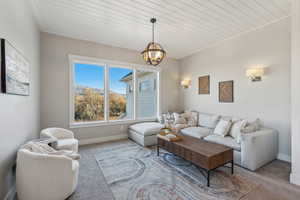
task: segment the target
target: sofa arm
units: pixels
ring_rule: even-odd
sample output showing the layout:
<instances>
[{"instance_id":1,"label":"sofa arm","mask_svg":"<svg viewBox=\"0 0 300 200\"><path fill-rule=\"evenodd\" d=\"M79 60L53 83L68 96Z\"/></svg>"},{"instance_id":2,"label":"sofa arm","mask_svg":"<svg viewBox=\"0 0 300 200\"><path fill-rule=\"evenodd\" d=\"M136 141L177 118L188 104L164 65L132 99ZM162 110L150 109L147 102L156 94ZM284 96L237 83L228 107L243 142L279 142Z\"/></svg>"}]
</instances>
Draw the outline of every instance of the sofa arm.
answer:
<instances>
[{"instance_id":1,"label":"sofa arm","mask_svg":"<svg viewBox=\"0 0 300 200\"><path fill-rule=\"evenodd\" d=\"M278 152L278 133L275 129L262 128L262 129L253 133L243 134L241 137L241 165L244 167L254 171L255 170L273 160L276 159Z\"/></svg>"}]
</instances>

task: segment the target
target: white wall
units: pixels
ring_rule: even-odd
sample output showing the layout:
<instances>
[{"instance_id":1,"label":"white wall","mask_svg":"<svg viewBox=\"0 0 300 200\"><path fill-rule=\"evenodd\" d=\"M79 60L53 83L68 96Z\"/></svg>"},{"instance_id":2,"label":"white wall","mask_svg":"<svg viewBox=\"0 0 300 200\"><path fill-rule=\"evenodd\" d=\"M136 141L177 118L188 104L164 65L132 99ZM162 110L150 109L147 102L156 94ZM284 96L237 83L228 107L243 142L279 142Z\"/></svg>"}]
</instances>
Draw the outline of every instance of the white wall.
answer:
<instances>
[{"instance_id":1,"label":"white wall","mask_svg":"<svg viewBox=\"0 0 300 200\"><path fill-rule=\"evenodd\" d=\"M292 52L291 56L292 60L291 65L291 98L292 106L291 104L292 132L292 152L291 150L292 158L292 171L290 179L292 183L300 185L300 147L299 143L300 139L300 92L299 88L300 84L300 0L292 0L292 29L291 36Z\"/></svg>"},{"instance_id":2,"label":"white wall","mask_svg":"<svg viewBox=\"0 0 300 200\"><path fill-rule=\"evenodd\" d=\"M27 140L36 137L39 130L39 32L31 14L30 6L26 4L29 1L11 0L0 0L0 38L5 38L24 54L30 63L31 78L30 87L30 96L26 97L13 95L0 94L0 122L1 120L0 139L0 199L4 199L4 196L13 184L14 180L13 178L12 167L15 164L16 152L19 146Z\"/></svg>"},{"instance_id":3,"label":"white wall","mask_svg":"<svg viewBox=\"0 0 300 200\"><path fill-rule=\"evenodd\" d=\"M55 35L46 33L42 33L41 36L41 124L42 128L56 126L69 128L69 71L68 54L72 54L110 60L141 64L145 64L141 58L140 52L103 45L91 42L84 41ZM163 68L162 75L162 94L167 94L162 96L162 111L164 112L168 110L178 110L179 106L179 89L179 62L172 59L166 59L159 66ZM77 138L84 139L113 136L123 134L127 131L126 126L115 125L113 126L105 126L73 129Z\"/></svg>"},{"instance_id":4,"label":"white wall","mask_svg":"<svg viewBox=\"0 0 300 200\"><path fill-rule=\"evenodd\" d=\"M181 78L191 78L192 82L192 87L185 90L181 90L183 104L185 109L194 109L205 112L227 115L232 115L251 119L260 118L266 126L273 127L279 131L279 151L282 159L290 159L290 74L290 19L287 18L276 23L267 26L263 28L223 42L215 46L188 57L181 60ZM234 103L218 103L218 81L234 80ZM261 82L250 82L245 75L246 68L258 66L257 65L269 68L267 73ZM210 75L211 82L211 91L210 95L198 95L198 76Z\"/></svg>"}]
</instances>

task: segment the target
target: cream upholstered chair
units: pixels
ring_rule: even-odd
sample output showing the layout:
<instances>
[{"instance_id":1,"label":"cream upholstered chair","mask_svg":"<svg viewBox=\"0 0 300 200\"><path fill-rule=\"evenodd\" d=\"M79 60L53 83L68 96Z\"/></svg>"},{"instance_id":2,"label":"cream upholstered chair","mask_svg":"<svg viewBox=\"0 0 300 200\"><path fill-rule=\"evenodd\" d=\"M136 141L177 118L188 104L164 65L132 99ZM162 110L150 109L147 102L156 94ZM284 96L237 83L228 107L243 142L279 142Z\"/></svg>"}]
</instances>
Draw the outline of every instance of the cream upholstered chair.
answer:
<instances>
[{"instance_id":1,"label":"cream upholstered chair","mask_svg":"<svg viewBox=\"0 0 300 200\"><path fill-rule=\"evenodd\" d=\"M74 135L72 131L66 129L60 128L56 128L55 127L51 128L43 129L40 134L40 137L43 138L51 138L56 140L56 144L54 147L55 149L60 150L69 150L77 153L78 151L78 140L74 138Z\"/></svg>"},{"instance_id":2,"label":"cream upholstered chair","mask_svg":"<svg viewBox=\"0 0 300 200\"><path fill-rule=\"evenodd\" d=\"M21 200L63 200L70 196L75 190L78 180L79 162L63 155L53 155L37 153L31 151L23 148L18 151L17 158L16 182L18 199Z\"/></svg>"}]
</instances>

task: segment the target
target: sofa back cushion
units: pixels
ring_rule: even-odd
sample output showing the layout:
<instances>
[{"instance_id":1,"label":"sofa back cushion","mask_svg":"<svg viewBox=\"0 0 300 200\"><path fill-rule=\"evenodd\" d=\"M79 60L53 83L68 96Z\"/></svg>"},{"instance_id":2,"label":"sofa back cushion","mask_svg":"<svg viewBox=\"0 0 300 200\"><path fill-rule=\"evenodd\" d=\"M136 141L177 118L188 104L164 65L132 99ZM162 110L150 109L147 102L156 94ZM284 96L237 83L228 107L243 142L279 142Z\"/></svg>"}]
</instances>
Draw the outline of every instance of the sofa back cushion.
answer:
<instances>
[{"instance_id":1,"label":"sofa back cushion","mask_svg":"<svg viewBox=\"0 0 300 200\"><path fill-rule=\"evenodd\" d=\"M215 128L220 118L220 115L216 115L204 113L199 113L198 123L200 127L201 126L211 128Z\"/></svg>"}]
</instances>

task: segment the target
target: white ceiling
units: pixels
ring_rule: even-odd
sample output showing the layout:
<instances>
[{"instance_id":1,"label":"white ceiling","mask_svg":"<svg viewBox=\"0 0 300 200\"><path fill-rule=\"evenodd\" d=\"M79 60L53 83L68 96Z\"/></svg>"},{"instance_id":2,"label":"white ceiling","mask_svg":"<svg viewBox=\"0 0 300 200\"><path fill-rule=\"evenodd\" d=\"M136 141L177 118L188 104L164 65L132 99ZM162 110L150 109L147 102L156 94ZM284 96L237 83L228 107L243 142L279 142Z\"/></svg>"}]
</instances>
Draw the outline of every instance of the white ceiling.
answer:
<instances>
[{"instance_id":1,"label":"white ceiling","mask_svg":"<svg viewBox=\"0 0 300 200\"><path fill-rule=\"evenodd\" d=\"M156 41L160 43L167 52L167 56L175 58L182 58L221 41L239 34L253 30L286 17L290 15L290 0L31 0L41 31L87 40L119 47L142 51L151 39L151 27L150 18L154 16L158 19L155 30L156 34Z\"/></svg>"}]
</instances>

